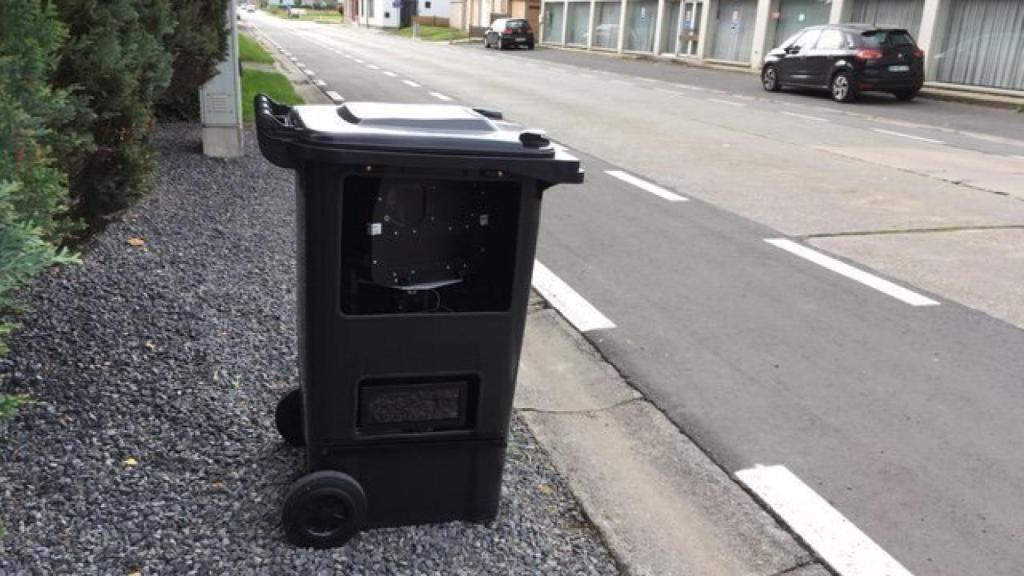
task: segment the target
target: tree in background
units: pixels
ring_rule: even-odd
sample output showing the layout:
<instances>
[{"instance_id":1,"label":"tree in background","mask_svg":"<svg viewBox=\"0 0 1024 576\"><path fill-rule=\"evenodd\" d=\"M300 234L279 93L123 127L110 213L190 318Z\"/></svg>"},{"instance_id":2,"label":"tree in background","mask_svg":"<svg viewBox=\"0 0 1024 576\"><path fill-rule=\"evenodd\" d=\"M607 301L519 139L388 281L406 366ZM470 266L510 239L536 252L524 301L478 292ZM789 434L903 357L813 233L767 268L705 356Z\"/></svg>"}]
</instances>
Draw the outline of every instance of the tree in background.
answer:
<instances>
[{"instance_id":1,"label":"tree in background","mask_svg":"<svg viewBox=\"0 0 1024 576\"><path fill-rule=\"evenodd\" d=\"M168 38L167 47L173 56L173 74L169 88L157 104L157 116L163 120L193 120L199 117L198 89L215 75L217 65L226 58L228 33L226 18L227 0L171 0L170 4L177 23L174 33Z\"/></svg>"},{"instance_id":2,"label":"tree in background","mask_svg":"<svg viewBox=\"0 0 1024 576\"><path fill-rule=\"evenodd\" d=\"M70 187L75 213L92 226L100 226L112 215L123 209L148 189L154 154L149 141L153 120L152 110L156 99L168 85L171 77L171 58L165 46L173 30L173 18L167 0L55 0L59 15L68 30L68 38L63 48L55 79L57 86L71 91L80 103L74 125L92 135L92 146L80 148L69 154L66 165L70 176Z\"/></svg>"}]
</instances>

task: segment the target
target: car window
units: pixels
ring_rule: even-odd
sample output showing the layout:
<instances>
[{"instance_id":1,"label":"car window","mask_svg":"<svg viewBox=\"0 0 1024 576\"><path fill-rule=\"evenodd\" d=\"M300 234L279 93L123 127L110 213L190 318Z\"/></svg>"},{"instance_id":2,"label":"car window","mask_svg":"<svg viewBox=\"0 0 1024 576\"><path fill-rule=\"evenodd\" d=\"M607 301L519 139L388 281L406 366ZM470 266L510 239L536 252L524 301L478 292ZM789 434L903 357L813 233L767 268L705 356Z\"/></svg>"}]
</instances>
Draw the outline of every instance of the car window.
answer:
<instances>
[{"instance_id":1,"label":"car window","mask_svg":"<svg viewBox=\"0 0 1024 576\"><path fill-rule=\"evenodd\" d=\"M498 19L493 22L491 26L492 29L497 29L504 28L504 22L506 22L502 19Z\"/></svg>"},{"instance_id":2,"label":"car window","mask_svg":"<svg viewBox=\"0 0 1024 576\"><path fill-rule=\"evenodd\" d=\"M507 26L508 28L515 29L524 29L529 27L528 21L524 20L509 20Z\"/></svg>"},{"instance_id":3,"label":"car window","mask_svg":"<svg viewBox=\"0 0 1024 576\"><path fill-rule=\"evenodd\" d=\"M799 47L803 50L805 50L813 47L821 34L821 29L813 29L807 31L797 39L793 46Z\"/></svg>"},{"instance_id":4,"label":"car window","mask_svg":"<svg viewBox=\"0 0 1024 576\"><path fill-rule=\"evenodd\" d=\"M782 43L778 46L781 48L787 48L792 45L793 45L796 40L804 33L802 31L795 34L788 38Z\"/></svg>"},{"instance_id":5,"label":"car window","mask_svg":"<svg viewBox=\"0 0 1024 576\"><path fill-rule=\"evenodd\" d=\"M821 50L837 50L843 47L844 43L842 31L831 29L822 32L816 45L816 49Z\"/></svg>"},{"instance_id":6,"label":"car window","mask_svg":"<svg viewBox=\"0 0 1024 576\"><path fill-rule=\"evenodd\" d=\"M909 46L915 46L915 43L911 35L906 30L879 30L866 32L862 34L865 46L872 48L884 47L889 48L893 48Z\"/></svg>"}]
</instances>

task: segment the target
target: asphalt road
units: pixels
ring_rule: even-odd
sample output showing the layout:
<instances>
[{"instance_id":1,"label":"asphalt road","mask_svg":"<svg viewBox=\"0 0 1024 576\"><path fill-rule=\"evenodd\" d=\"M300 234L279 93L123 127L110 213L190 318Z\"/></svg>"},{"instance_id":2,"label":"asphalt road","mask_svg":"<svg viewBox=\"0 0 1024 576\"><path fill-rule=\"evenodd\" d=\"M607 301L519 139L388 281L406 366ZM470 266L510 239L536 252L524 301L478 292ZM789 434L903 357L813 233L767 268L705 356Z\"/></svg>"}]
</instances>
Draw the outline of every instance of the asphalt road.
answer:
<instances>
[{"instance_id":1,"label":"asphalt road","mask_svg":"<svg viewBox=\"0 0 1024 576\"><path fill-rule=\"evenodd\" d=\"M250 19L345 99L435 103L449 100L504 110L508 119L544 128L585 162L587 183L548 191L538 258L616 325L586 334L624 375L728 471L760 465L785 465L915 575L1024 574L1024 332L1012 323L1020 292L993 290L1018 281L1021 245L1004 261L992 261L993 248L1024 227L1024 142L1019 142L1020 115L954 103L923 101L906 106L877 99L846 111L819 97L795 94L768 95L730 83L757 81L750 76L555 51L500 53L475 46L429 45L347 27L296 23L257 14ZM880 260L849 264L884 277L939 305L916 306L764 241L788 237L805 247L820 239L851 237ZM966 230L978 236L975 252L898 252L892 239L910 235L947 240ZM620 169L690 200L674 202L605 173ZM940 270L955 270L924 286L909 281L919 269ZM1001 273L972 280L971 257ZM981 295L966 307L961 293Z\"/></svg>"}]
</instances>

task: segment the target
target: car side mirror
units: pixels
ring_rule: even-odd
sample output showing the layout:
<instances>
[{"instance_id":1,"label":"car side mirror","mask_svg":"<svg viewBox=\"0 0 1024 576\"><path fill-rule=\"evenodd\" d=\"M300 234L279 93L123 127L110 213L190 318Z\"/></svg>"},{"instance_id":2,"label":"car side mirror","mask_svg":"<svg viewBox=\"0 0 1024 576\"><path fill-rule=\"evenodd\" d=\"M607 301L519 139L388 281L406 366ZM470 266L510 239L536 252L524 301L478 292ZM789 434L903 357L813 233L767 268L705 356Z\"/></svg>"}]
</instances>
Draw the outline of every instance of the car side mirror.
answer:
<instances>
[{"instance_id":1,"label":"car side mirror","mask_svg":"<svg viewBox=\"0 0 1024 576\"><path fill-rule=\"evenodd\" d=\"M785 51L788 54L795 54L799 53L800 49L800 46L793 46L786 48Z\"/></svg>"}]
</instances>

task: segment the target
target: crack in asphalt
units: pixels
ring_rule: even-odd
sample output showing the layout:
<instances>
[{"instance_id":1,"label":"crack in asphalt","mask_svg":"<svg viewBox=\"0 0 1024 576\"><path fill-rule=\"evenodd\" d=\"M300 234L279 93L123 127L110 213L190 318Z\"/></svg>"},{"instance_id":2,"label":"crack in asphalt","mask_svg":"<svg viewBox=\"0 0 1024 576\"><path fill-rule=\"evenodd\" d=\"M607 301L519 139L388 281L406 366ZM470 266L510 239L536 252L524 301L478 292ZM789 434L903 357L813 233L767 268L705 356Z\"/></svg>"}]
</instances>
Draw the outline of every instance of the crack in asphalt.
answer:
<instances>
[{"instance_id":1,"label":"crack in asphalt","mask_svg":"<svg viewBox=\"0 0 1024 576\"><path fill-rule=\"evenodd\" d=\"M1019 230L1024 229L1024 224L1006 224L1002 225L991 225L957 226L921 228L879 230L852 231L825 233L815 233L796 236L801 239L810 239L844 237L908 234L917 234L940 233L970 231L1013 230Z\"/></svg>"}]
</instances>

